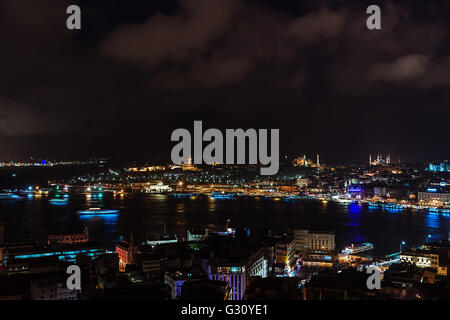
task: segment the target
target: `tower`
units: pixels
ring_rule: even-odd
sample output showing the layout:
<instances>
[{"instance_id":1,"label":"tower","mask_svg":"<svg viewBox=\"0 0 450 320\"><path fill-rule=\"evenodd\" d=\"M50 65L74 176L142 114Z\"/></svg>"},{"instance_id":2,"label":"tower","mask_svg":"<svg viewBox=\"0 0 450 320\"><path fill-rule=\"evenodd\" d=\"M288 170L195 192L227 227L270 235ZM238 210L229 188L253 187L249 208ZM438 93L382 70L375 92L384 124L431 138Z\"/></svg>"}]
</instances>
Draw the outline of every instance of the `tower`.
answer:
<instances>
[{"instance_id":1,"label":"tower","mask_svg":"<svg viewBox=\"0 0 450 320\"><path fill-rule=\"evenodd\" d=\"M372 157L370 153L369 155L369 165L373 164L372 163Z\"/></svg>"},{"instance_id":2,"label":"tower","mask_svg":"<svg viewBox=\"0 0 450 320\"><path fill-rule=\"evenodd\" d=\"M386 163L389 164L390 164L391 159L390 154L389 154L386 159Z\"/></svg>"},{"instance_id":3,"label":"tower","mask_svg":"<svg viewBox=\"0 0 450 320\"><path fill-rule=\"evenodd\" d=\"M317 154L317 166L320 166L320 161L319 154Z\"/></svg>"}]
</instances>

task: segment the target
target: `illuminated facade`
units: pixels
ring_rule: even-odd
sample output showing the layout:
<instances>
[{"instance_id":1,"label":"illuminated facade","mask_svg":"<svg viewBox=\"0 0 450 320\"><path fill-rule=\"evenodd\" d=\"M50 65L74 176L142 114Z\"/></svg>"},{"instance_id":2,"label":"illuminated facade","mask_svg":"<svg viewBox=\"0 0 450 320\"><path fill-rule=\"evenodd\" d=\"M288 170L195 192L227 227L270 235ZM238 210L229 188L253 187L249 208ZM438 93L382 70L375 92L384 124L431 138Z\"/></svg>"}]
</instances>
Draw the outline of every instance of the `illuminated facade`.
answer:
<instances>
[{"instance_id":1,"label":"illuminated facade","mask_svg":"<svg viewBox=\"0 0 450 320\"><path fill-rule=\"evenodd\" d=\"M418 192L418 200L421 201L432 202L432 201L444 203L450 202L450 193L446 188L442 188L433 186L429 186L426 191Z\"/></svg>"},{"instance_id":2,"label":"illuminated facade","mask_svg":"<svg viewBox=\"0 0 450 320\"><path fill-rule=\"evenodd\" d=\"M333 232L310 232L304 229L295 229L294 232L294 239L296 247L296 252L303 252L309 250L334 251L336 247L335 246L335 236Z\"/></svg>"},{"instance_id":3,"label":"illuminated facade","mask_svg":"<svg viewBox=\"0 0 450 320\"><path fill-rule=\"evenodd\" d=\"M302 188L307 187L311 184L311 180L308 178L297 178L296 182L298 187Z\"/></svg>"},{"instance_id":4,"label":"illuminated facade","mask_svg":"<svg viewBox=\"0 0 450 320\"><path fill-rule=\"evenodd\" d=\"M200 230L194 229L192 230L187 230L187 241L202 241L206 239L207 235L207 230L204 229Z\"/></svg>"},{"instance_id":5,"label":"illuminated facade","mask_svg":"<svg viewBox=\"0 0 450 320\"><path fill-rule=\"evenodd\" d=\"M128 171L133 172L150 172L161 171L165 171L166 169L166 167L164 166L151 166L149 167L131 167L127 169Z\"/></svg>"},{"instance_id":6,"label":"illuminated facade","mask_svg":"<svg viewBox=\"0 0 450 320\"><path fill-rule=\"evenodd\" d=\"M119 260L119 269L120 271L124 271L127 265L133 265L135 262L134 258L136 253L136 248L135 248L133 239L131 239L129 243L124 241L125 242L121 242L116 245L116 253L118 254Z\"/></svg>"},{"instance_id":7,"label":"illuminated facade","mask_svg":"<svg viewBox=\"0 0 450 320\"><path fill-rule=\"evenodd\" d=\"M248 260L246 264L247 276L250 277L256 277L267 278L268 276L268 256L265 248L261 248L251 255Z\"/></svg>"},{"instance_id":8,"label":"illuminated facade","mask_svg":"<svg viewBox=\"0 0 450 320\"><path fill-rule=\"evenodd\" d=\"M303 157L299 157L293 160L293 166L300 167L316 167L316 168L320 167L320 159L319 155L316 155L316 159L315 163L312 159L307 159L305 154Z\"/></svg>"},{"instance_id":9,"label":"illuminated facade","mask_svg":"<svg viewBox=\"0 0 450 320\"><path fill-rule=\"evenodd\" d=\"M335 237L334 233L309 233L308 236L308 248L311 250L332 251L336 250L335 249Z\"/></svg>"},{"instance_id":10,"label":"illuminated facade","mask_svg":"<svg viewBox=\"0 0 450 320\"><path fill-rule=\"evenodd\" d=\"M230 300L241 300L245 292L246 288L247 275L246 274L246 269L244 265L236 265L228 263L222 264L211 264L207 266L206 272L209 280L217 280L227 282L230 289L231 289L230 296Z\"/></svg>"},{"instance_id":11,"label":"illuminated facade","mask_svg":"<svg viewBox=\"0 0 450 320\"><path fill-rule=\"evenodd\" d=\"M80 243L84 243L89 241L89 239L88 230L86 226L83 233L79 234L58 235L49 235L48 238L48 244L52 243L71 244Z\"/></svg>"},{"instance_id":12,"label":"illuminated facade","mask_svg":"<svg viewBox=\"0 0 450 320\"><path fill-rule=\"evenodd\" d=\"M172 190L172 188L167 185L164 185L163 183L159 183L155 185L151 185L147 186L144 188L145 192L150 193L160 193L171 192Z\"/></svg>"},{"instance_id":13,"label":"illuminated facade","mask_svg":"<svg viewBox=\"0 0 450 320\"><path fill-rule=\"evenodd\" d=\"M275 259L276 263L278 263L287 264L287 244L285 243L276 243L275 246Z\"/></svg>"},{"instance_id":14,"label":"illuminated facade","mask_svg":"<svg viewBox=\"0 0 450 320\"><path fill-rule=\"evenodd\" d=\"M186 269L184 270L178 270L174 272L166 272L164 276L164 283L168 285L171 290L171 299L177 299L181 297L182 292L182 288L185 282L189 280L190 281L198 281L204 279L204 275L203 271L199 270Z\"/></svg>"},{"instance_id":15,"label":"illuminated facade","mask_svg":"<svg viewBox=\"0 0 450 320\"><path fill-rule=\"evenodd\" d=\"M332 232L310 232L304 229L296 229L294 232L295 249L297 257L302 257L302 263L307 266L326 267L332 267L336 256L335 234Z\"/></svg>"},{"instance_id":16,"label":"illuminated facade","mask_svg":"<svg viewBox=\"0 0 450 320\"><path fill-rule=\"evenodd\" d=\"M426 169L426 171L437 172L450 172L450 164L446 161L436 164L434 163L430 163Z\"/></svg>"},{"instance_id":17,"label":"illuminated facade","mask_svg":"<svg viewBox=\"0 0 450 320\"><path fill-rule=\"evenodd\" d=\"M400 259L401 261L408 262L415 265L420 268L426 268L428 267L436 270L439 275L443 276L447 276L447 267L440 264L440 256L439 252L434 251L430 250L420 250L414 249L416 250L410 250L402 252Z\"/></svg>"},{"instance_id":18,"label":"illuminated facade","mask_svg":"<svg viewBox=\"0 0 450 320\"><path fill-rule=\"evenodd\" d=\"M375 160L372 159L372 155L370 153L369 158L369 165L389 165L391 162L391 156L389 155L388 154L384 160L383 157L381 154L378 154Z\"/></svg>"}]
</instances>

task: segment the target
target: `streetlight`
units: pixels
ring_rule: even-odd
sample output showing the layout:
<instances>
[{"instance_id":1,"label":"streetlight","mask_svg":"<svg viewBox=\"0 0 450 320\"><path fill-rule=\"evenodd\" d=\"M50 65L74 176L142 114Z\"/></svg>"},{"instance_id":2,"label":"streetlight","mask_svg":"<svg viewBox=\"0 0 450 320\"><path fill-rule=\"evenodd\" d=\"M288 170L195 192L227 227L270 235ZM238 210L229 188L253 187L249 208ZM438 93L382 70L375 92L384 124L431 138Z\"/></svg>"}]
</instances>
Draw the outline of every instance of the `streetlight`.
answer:
<instances>
[{"instance_id":1,"label":"streetlight","mask_svg":"<svg viewBox=\"0 0 450 320\"><path fill-rule=\"evenodd\" d=\"M400 243L400 255L402 253L402 249L403 247L406 243L407 242L403 241Z\"/></svg>"},{"instance_id":2,"label":"streetlight","mask_svg":"<svg viewBox=\"0 0 450 320\"><path fill-rule=\"evenodd\" d=\"M427 243L428 243L432 236L431 235L430 233L427 237Z\"/></svg>"}]
</instances>

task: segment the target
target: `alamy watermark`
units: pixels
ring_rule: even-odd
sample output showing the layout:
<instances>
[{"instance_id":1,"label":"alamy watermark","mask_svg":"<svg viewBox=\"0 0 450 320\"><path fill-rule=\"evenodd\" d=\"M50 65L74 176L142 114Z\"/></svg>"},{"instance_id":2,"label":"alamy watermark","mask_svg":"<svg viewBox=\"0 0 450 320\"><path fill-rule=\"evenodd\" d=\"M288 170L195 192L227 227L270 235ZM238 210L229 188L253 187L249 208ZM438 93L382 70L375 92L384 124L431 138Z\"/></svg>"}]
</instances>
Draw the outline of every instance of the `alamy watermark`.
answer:
<instances>
[{"instance_id":1,"label":"alamy watermark","mask_svg":"<svg viewBox=\"0 0 450 320\"><path fill-rule=\"evenodd\" d=\"M381 274L380 270L373 266L370 266L366 269L366 273L371 275L367 278L366 285L369 290L372 290L377 289L377 290L381 289Z\"/></svg>"},{"instance_id":2,"label":"alamy watermark","mask_svg":"<svg viewBox=\"0 0 450 320\"><path fill-rule=\"evenodd\" d=\"M225 151L224 148L224 137L222 133L219 129L210 128L203 133L202 121L194 121L193 154L193 164L246 164L247 155L246 148L248 144L248 164L259 164L265 166L260 169L261 175L273 175L277 173L279 169L279 129L270 129L270 154L268 153L269 145L268 137L269 129L254 129L250 128L245 131L242 129L225 129ZM187 164L191 158L192 154L192 139L190 131L184 128L180 128L173 131L171 137L171 141L180 142L174 146L171 153L172 162L176 164ZM203 142L208 142L210 143L203 148ZM224 158L224 150L225 152L225 161Z\"/></svg>"},{"instance_id":3,"label":"alamy watermark","mask_svg":"<svg viewBox=\"0 0 450 320\"><path fill-rule=\"evenodd\" d=\"M66 13L69 15L66 21L66 27L70 30L81 30L81 8L77 5L71 5L67 7Z\"/></svg>"},{"instance_id":4,"label":"alamy watermark","mask_svg":"<svg viewBox=\"0 0 450 320\"><path fill-rule=\"evenodd\" d=\"M371 5L367 8L366 13L371 15L366 19L366 25L369 30L380 30L381 28L381 10L379 6L377 5Z\"/></svg>"},{"instance_id":5,"label":"alamy watermark","mask_svg":"<svg viewBox=\"0 0 450 320\"><path fill-rule=\"evenodd\" d=\"M81 270L79 266L75 265L71 265L67 268L66 273L70 275L67 279L66 284L67 288L70 290L81 290Z\"/></svg>"},{"instance_id":6,"label":"alamy watermark","mask_svg":"<svg viewBox=\"0 0 450 320\"><path fill-rule=\"evenodd\" d=\"M69 15L66 21L66 25L69 30L81 30L81 8L77 5L71 5L67 7L66 13ZM366 21L366 25L369 30L377 30L381 29L381 8L377 5L370 5L365 12L370 15Z\"/></svg>"}]
</instances>

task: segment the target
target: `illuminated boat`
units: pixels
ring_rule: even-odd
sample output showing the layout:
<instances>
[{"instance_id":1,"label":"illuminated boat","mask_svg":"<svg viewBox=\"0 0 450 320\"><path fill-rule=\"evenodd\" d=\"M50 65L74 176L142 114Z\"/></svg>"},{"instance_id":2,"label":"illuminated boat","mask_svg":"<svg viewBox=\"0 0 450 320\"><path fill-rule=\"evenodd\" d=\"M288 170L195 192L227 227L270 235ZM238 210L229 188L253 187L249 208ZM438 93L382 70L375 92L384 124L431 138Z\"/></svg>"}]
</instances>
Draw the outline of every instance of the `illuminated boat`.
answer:
<instances>
[{"instance_id":1,"label":"illuminated boat","mask_svg":"<svg viewBox=\"0 0 450 320\"><path fill-rule=\"evenodd\" d=\"M354 254L367 251L372 250L374 249L374 245L372 243L368 242L365 242L360 244L354 245L353 244L349 247L347 247L342 250L342 254Z\"/></svg>"},{"instance_id":2,"label":"illuminated boat","mask_svg":"<svg viewBox=\"0 0 450 320\"><path fill-rule=\"evenodd\" d=\"M334 200L340 203L347 204L349 204L353 202L353 200L344 198L334 198Z\"/></svg>"},{"instance_id":3,"label":"illuminated boat","mask_svg":"<svg viewBox=\"0 0 450 320\"><path fill-rule=\"evenodd\" d=\"M235 193L215 192L213 192L210 194L210 198L215 199L235 199L237 196L237 194Z\"/></svg>"},{"instance_id":4,"label":"illuminated boat","mask_svg":"<svg viewBox=\"0 0 450 320\"><path fill-rule=\"evenodd\" d=\"M19 195L14 194L14 193L7 192L5 193L0 193L0 199L22 199L24 198Z\"/></svg>"},{"instance_id":5,"label":"illuminated boat","mask_svg":"<svg viewBox=\"0 0 450 320\"><path fill-rule=\"evenodd\" d=\"M81 215L99 215L112 214L116 214L119 212L118 210L110 209L92 208L87 209L89 210L81 210L77 212Z\"/></svg>"},{"instance_id":6,"label":"illuminated boat","mask_svg":"<svg viewBox=\"0 0 450 320\"><path fill-rule=\"evenodd\" d=\"M294 202L303 200L306 198L299 196L288 196L283 199L286 202Z\"/></svg>"},{"instance_id":7,"label":"illuminated boat","mask_svg":"<svg viewBox=\"0 0 450 320\"><path fill-rule=\"evenodd\" d=\"M54 198L49 200L50 203L56 205L63 205L67 204L68 200L67 198Z\"/></svg>"},{"instance_id":8,"label":"illuminated boat","mask_svg":"<svg viewBox=\"0 0 450 320\"><path fill-rule=\"evenodd\" d=\"M172 196L171 197L179 199L188 198L190 198L196 195L193 193L174 193L170 195Z\"/></svg>"}]
</instances>

